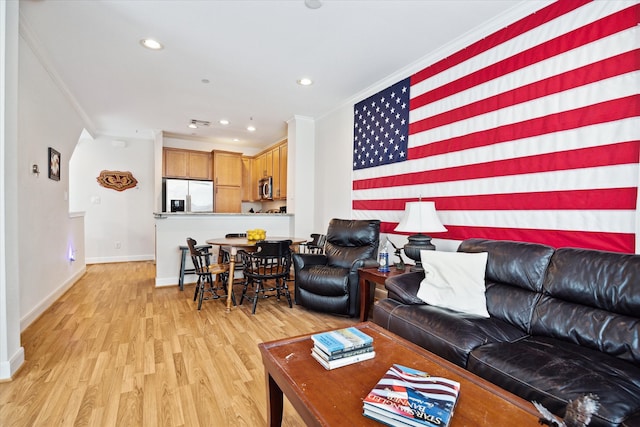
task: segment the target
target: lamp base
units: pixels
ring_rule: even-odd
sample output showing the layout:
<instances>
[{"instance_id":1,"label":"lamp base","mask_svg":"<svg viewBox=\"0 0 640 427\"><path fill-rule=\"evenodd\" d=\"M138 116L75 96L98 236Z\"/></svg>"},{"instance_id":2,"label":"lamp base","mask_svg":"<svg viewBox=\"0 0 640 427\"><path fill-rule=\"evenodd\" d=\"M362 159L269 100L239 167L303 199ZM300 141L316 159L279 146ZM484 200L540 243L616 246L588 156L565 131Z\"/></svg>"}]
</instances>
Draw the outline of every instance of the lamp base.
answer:
<instances>
[{"instance_id":1,"label":"lamp base","mask_svg":"<svg viewBox=\"0 0 640 427\"><path fill-rule=\"evenodd\" d=\"M410 270L412 272L418 271L423 273L424 269L421 262L420 250L435 250L435 246L431 242L431 237L423 234L415 234L408 237L408 242L403 248L406 255L411 259L415 261L415 266L411 267Z\"/></svg>"}]
</instances>

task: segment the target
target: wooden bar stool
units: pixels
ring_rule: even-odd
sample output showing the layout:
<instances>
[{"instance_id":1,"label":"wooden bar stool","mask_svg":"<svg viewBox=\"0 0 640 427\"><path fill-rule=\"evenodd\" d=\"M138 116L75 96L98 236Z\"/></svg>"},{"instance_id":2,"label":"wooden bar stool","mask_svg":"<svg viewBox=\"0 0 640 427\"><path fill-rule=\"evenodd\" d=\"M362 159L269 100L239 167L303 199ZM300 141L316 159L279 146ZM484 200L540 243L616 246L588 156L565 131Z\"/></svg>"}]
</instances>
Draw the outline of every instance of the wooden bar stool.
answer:
<instances>
[{"instance_id":1,"label":"wooden bar stool","mask_svg":"<svg viewBox=\"0 0 640 427\"><path fill-rule=\"evenodd\" d=\"M179 287L180 291L184 291L184 274L195 274L195 268L187 269L186 266L186 258L189 251L189 247L185 245L180 245L179 249L181 252L181 259L179 275ZM213 247L210 245L198 245L195 249L208 251Z\"/></svg>"}]
</instances>

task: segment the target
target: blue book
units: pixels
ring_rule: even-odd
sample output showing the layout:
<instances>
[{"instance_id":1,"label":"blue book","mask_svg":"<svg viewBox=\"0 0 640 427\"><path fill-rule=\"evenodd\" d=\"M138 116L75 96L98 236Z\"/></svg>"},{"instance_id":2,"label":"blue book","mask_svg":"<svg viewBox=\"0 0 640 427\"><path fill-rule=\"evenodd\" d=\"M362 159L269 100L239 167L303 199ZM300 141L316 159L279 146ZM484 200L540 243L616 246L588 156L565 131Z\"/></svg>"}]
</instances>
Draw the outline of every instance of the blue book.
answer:
<instances>
[{"instance_id":1,"label":"blue book","mask_svg":"<svg viewBox=\"0 0 640 427\"><path fill-rule=\"evenodd\" d=\"M350 327L342 329L311 335L315 346L319 348L325 353L331 356L332 355L373 345L373 339L355 327Z\"/></svg>"}]
</instances>

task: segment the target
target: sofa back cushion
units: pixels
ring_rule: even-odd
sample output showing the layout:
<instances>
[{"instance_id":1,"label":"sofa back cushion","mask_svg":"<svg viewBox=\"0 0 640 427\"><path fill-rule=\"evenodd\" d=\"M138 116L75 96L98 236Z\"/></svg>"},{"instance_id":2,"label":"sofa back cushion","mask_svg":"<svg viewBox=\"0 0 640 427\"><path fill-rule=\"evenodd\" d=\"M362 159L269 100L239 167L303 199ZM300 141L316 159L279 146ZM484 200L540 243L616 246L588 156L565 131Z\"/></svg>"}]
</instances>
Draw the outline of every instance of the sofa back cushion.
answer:
<instances>
[{"instance_id":1,"label":"sofa back cushion","mask_svg":"<svg viewBox=\"0 0 640 427\"><path fill-rule=\"evenodd\" d=\"M557 250L553 256L543 285L544 293L535 310L532 322L532 334L549 336L592 348L640 365L640 255L634 255L583 249L563 248Z\"/></svg>"},{"instance_id":2,"label":"sofa back cushion","mask_svg":"<svg viewBox=\"0 0 640 427\"><path fill-rule=\"evenodd\" d=\"M520 242L482 239L467 239L460 244L458 251L463 252L487 252L488 256L485 276L487 309L490 315L509 323L529 333L531 319L535 305L539 298L547 267L554 252L552 247L539 244Z\"/></svg>"}]
</instances>

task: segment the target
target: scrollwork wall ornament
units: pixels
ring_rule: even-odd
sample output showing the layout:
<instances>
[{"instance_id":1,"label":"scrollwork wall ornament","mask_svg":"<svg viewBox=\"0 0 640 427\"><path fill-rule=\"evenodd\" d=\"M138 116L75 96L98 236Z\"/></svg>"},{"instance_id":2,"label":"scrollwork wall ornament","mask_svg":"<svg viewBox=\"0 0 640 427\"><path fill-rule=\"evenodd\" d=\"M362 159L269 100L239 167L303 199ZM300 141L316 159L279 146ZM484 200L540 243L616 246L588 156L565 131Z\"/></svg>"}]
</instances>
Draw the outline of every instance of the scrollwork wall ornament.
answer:
<instances>
[{"instance_id":1,"label":"scrollwork wall ornament","mask_svg":"<svg viewBox=\"0 0 640 427\"><path fill-rule=\"evenodd\" d=\"M106 188L112 189L118 191L123 191L132 188L136 187L138 182L133 176L131 172L125 171L113 171L103 170L97 178L98 183L102 186Z\"/></svg>"}]
</instances>

